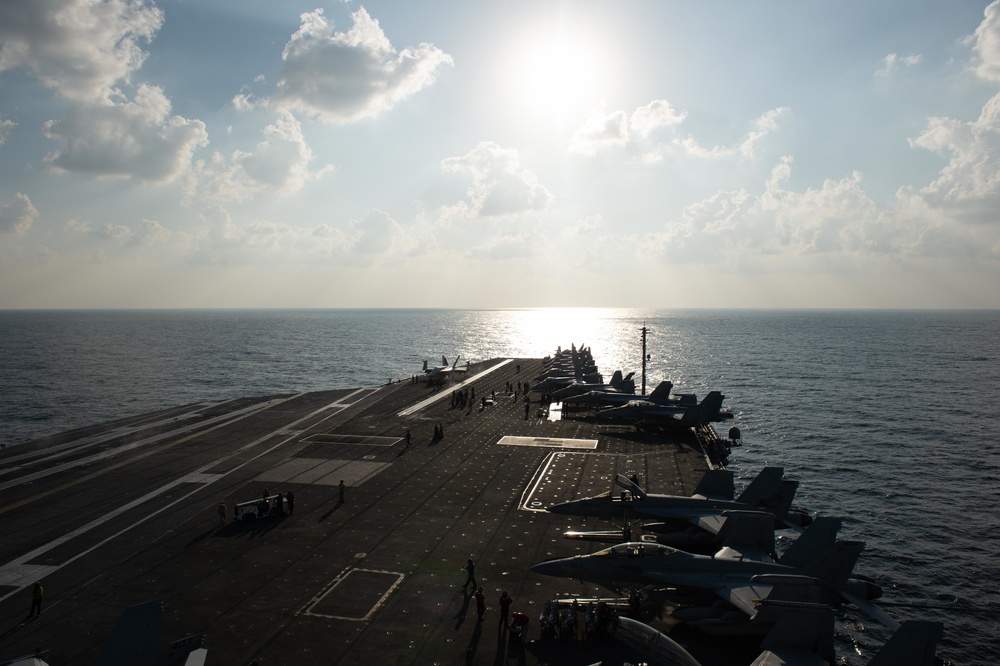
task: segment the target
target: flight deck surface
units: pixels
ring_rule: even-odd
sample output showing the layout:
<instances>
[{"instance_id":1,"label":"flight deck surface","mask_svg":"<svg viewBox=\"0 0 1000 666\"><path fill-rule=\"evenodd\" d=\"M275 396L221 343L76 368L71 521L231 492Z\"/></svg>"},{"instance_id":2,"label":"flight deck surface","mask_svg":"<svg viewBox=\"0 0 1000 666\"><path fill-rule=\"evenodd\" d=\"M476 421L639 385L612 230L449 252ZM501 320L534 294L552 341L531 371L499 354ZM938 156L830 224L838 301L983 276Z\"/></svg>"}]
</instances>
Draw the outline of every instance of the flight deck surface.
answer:
<instances>
[{"instance_id":1,"label":"flight deck surface","mask_svg":"<svg viewBox=\"0 0 1000 666\"><path fill-rule=\"evenodd\" d=\"M522 396L500 391L542 372L541 359L500 359L473 365L458 381L436 390L424 382L405 381L382 386L189 405L53 436L0 451L0 661L43 647L51 666L90 663L126 608L153 600L164 600L164 642L204 632L209 664L506 664L558 664L623 663L640 657L612 640L540 642L537 622L543 603L556 598L613 596L596 585L532 574L527 568L542 560L597 550L603 546L563 539L566 529L608 529L610 522L545 514L545 506L611 490L616 473L636 474L645 488L656 493L690 494L709 462L687 430L671 438L573 419L549 420L534 392L527 411ZM232 521L234 504L260 497L265 492L295 494L294 513L245 523ZM513 645L500 629L498 599L504 589L515 599L512 609L530 617L527 645ZM464 567L470 557L486 597L485 621L479 623ZM46 588L43 615L25 623L36 579ZM452 390L475 387L476 398L461 408L452 405ZM715 640L688 646L694 656L717 658ZM230 512L221 525L216 506L224 499ZM435 425L443 427L444 438L434 438Z\"/></svg>"}]
</instances>

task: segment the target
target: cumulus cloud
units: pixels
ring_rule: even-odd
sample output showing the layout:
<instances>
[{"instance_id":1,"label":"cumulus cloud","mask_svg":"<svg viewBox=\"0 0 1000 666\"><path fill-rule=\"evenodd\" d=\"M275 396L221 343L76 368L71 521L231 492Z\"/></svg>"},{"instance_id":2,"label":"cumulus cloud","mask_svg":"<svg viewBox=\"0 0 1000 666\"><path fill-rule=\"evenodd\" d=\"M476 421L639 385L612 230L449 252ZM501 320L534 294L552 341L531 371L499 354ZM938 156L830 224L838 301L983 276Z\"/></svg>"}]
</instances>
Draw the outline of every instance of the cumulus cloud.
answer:
<instances>
[{"instance_id":1,"label":"cumulus cloud","mask_svg":"<svg viewBox=\"0 0 1000 666\"><path fill-rule=\"evenodd\" d=\"M189 183L189 195L198 189L208 199L241 201L248 199L261 192L284 195L298 191L309 181L320 177L332 170L332 166L328 165L316 171L309 170L309 165L313 159L313 153L304 138L299 121L290 112L281 112L275 123L265 127L263 131L264 139L257 144L253 151L235 151L228 160L216 152L210 163L197 162Z\"/></svg>"},{"instance_id":2,"label":"cumulus cloud","mask_svg":"<svg viewBox=\"0 0 1000 666\"><path fill-rule=\"evenodd\" d=\"M351 223L351 227L354 232L353 242L350 248L364 255L371 256L384 255L390 253L399 244L404 241L405 233L401 226L389 214L379 210L374 210L369 212L361 219Z\"/></svg>"},{"instance_id":3,"label":"cumulus cloud","mask_svg":"<svg viewBox=\"0 0 1000 666\"><path fill-rule=\"evenodd\" d=\"M433 83L440 67L452 63L452 57L431 44L423 43L416 47L396 51L376 20L362 7L352 14L354 24L347 32L337 32L320 9L302 14L300 28L291 36L282 53L283 65L276 82L277 89L271 101L280 108L300 111L325 122L346 123L373 116L391 108L401 100ZM250 98L243 98L237 104L250 105Z\"/></svg>"},{"instance_id":4,"label":"cumulus cloud","mask_svg":"<svg viewBox=\"0 0 1000 666\"><path fill-rule=\"evenodd\" d=\"M687 113L675 111L670 103L664 100L656 100L636 109L630 117L629 125L633 133L642 138L648 137L657 129L679 125L685 120Z\"/></svg>"},{"instance_id":5,"label":"cumulus cloud","mask_svg":"<svg viewBox=\"0 0 1000 666\"><path fill-rule=\"evenodd\" d=\"M146 246L150 246L165 243L171 238L171 233L157 221L142 218L140 221L138 230L134 232L129 240L129 245Z\"/></svg>"},{"instance_id":6,"label":"cumulus cloud","mask_svg":"<svg viewBox=\"0 0 1000 666\"><path fill-rule=\"evenodd\" d=\"M16 235L24 235L31 227L39 214L27 195L19 192L14 195L13 199L6 203L0 210L0 231Z\"/></svg>"},{"instance_id":7,"label":"cumulus cloud","mask_svg":"<svg viewBox=\"0 0 1000 666\"><path fill-rule=\"evenodd\" d=\"M571 139L567 152L580 155L594 156L600 151L611 148L620 148L629 144L630 136L626 113L620 110L608 112L602 107L590 113L583 125L579 128Z\"/></svg>"},{"instance_id":8,"label":"cumulus cloud","mask_svg":"<svg viewBox=\"0 0 1000 666\"><path fill-rule=\"evenodd\" d=\"M1000 0L994 0L984 11L984 19L977 28L974 35L974 48L979 60L976 70L977 74L984 79L992 81L1000 81Z\"/></svg>"},{"instance_id":9,"label":"cumulus cloud","mask_svg":"<svg viewBox=\"0 0 1000 666\"><path fill-rule=\"evenodd\" d=\"M694 136L680 134L677 130L687 117L686 112L677 112L666 100L656 100L637 109L630 115L622 110L608 111L602 106L592 112L571 139L567 152L580 155L591 156L610 149L622 149L638 152L640 162L651 164L660 163L667 152L677 152L704 159L738 156L753 158L762 139L780 128L780 120L791 113L789 107L781 107L767 111L753 122L752 128L737 146L716 146L706 149ZM673 132L661 141L650 142L663 129L669 129Z\"/></svg>"},{"instance_id":10,"label":"cumulus cloud","mask_svg":"<svg viewBox=\"0 0 1000 666\"><path fill-rule=\"evenodd\" d=\"M654 253L679 261L707 261L722 251L731 262L767 255L842 256L895 252L902 249L905 235L892 216L878 206L864 191L861 174L857 172L838 180L827 180L819 187L797 192L787 188L793 162L787 155L777 163L757 195L745 189L719 193L686 207L680 218L667 224L664 230L652 236L646 244Z\"/></svg>"},{"instance_id":11,"label":"cumulus cloud","mask_svg":"<svg viewBox=\"0 0 1000 666\"><path fill-rule=\"evenodd\" d=\"M878 76L883 77L888 77L900 67L911 67L921 62L922 58L919 54L915 54L906 56L900 56L895 53L890 53L883 58L881 67L874 73Z\"/></svg>"},{"instance_id":12,"label":"cumulus cloud","mask_svg":"<svg viewBox=\"0 0 1000 666\"><path fill-rule=\"evenodd\" d=\"M910 142L911 146L927 149L949 157L948 163L941 171L937 179L919 191L919 195L931 206L950 208L955 214L993 224L998 222L996 212L1000 203L1000 93L988 101L977 120L969 122L939 117L930 118L923 132Z\"/></svg>"},{"instance_id":13,"label":"cumulus cloud","mask_svg":"<svg viewBox=\"0 0 1000 666\"><path fill-rule=\"evenodd\" d=\"M163 11L141 0L32 0L28 2L0 2L0 71L22 66L66 99L78 101L92 101L107 98L118 80L128 81L131 74L141 66L146 56L138 44L152 38L162 25Z\"/></svg>"},{"instance_id":14,"label":"cumulus cloud","mask_svg":"<svg viewBox=\"0 0 1000 666\"><path fill-rule=\"evenodd\" d=\"M467 191L469 197L468 210L474 216L491 217L512 215L545 209L553 199L553 195L539 183L535 173L521 167L519 154L516 150L503 148L493 142L481 142L465 156L448 158L442 162L442 170L447 173L462 173L471 176L473 183Z\"/></svg>"},{"instance_id":15,"label":"cumulus cloud","mask_svg":"<svg viewBox=\"0 0 1000 666\"><path fill-rule=\"evenodd\" d=\"M139 85L133 101L112 100L71 104L64 120L48 120L42 128L46 136L58 142L61 146L44 158L45 164L57 171L73 171L108 177L134 177L151 182L165 182L173 180L188 168L194 149L208 144L207 133L203 122L170 115L170 103L159 87L148 85Z\"/></svg>"},{"instance_id":16,"label":"cumulus cloud","mask_svg":"<svg viewBox=\"0 0 1000 666\"><path fill-rule=\"evenodd\" d=\"M10 131L18 125L12 121L4 119L0 119L0 147L4 144Z\"/></svg>"}]
</instances>

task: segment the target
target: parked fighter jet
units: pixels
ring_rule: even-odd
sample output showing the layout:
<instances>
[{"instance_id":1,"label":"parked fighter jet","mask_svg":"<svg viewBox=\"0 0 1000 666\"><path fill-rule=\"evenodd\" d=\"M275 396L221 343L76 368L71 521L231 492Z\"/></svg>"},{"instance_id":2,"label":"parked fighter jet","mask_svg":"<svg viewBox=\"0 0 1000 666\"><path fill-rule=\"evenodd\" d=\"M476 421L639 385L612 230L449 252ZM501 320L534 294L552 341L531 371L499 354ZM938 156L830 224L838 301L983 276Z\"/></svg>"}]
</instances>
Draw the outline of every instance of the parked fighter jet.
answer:
<instances>
[{"instance_id":1,"label":"parked fighter jet","mask_svg":"<svg viewBox=\"0 0 1000 666\"><path fill-rule=\"evenodd\" d=\"M761 599L767 598L775 585L774 580L760 574L776 574L780 576L811 576L823 582L824 602L834 604L852 603L867 613L870 601L881 596L881 588L869 581L851 577L851 572L864 546L864 542L838 541L829 549L821 545L826 537L824 528L819 537L796 549L791 549L777 561L754 554L746 554L731 548L724 548L711 556L696 555L663 545L638 542L623 543L591 554L550 560L532 566L531 570L540 574L586 580L609 586L619 583L654 585L692 591L701 590L710 592L738 609L751 621L756 618ZM808 534L808 529L796 543Z\"/></svg>"},{"instance_id":2,"label":"parked fighter jet","mask_svg":"<svg viewBox=\"0 0 1000 666\"><path fill-rule=\"evenodd\" d=\"M591 390L583 393L561 398L565 405L602 407L624 405L632 401L639 400L657 404L670 405L686 407L698 404L695 394L686 394L673 398L669 397L673 384L669 381L663 381L648 395L644 397L637 396L633 393L621 392L597 391ZM554 393L552 397L558 397Z\"/></svg>"},{"instance_id":3,"label":"parked fighter jet","mask_svg":"<svg viewBox=\"0 0 1000 666\"><path fill-rule=\"evenodd\" d=\"M741 549L751 547L773 554L775 550L775 515L761 511L749 511L729 510L722 513L723 521L718 533L689 526L685 529L669 529L666 523L656 523L640 526L641 531L656 533L642 535L638 538L633 538L634 531L628 523L620 530L592 531L568 531L563 534L564 538L610 543L615 544L634 540L652 543L658 543L694 553L709 554L727 546Z\"/></svg>"},{"instance_id":4,"label":"parked fighter jet","mask_svg":"<svg viewBox=\"0 0 1000 666\"><path fill-rule=\"evenodd\" d=\"M630 422L641 428L672 427L694 427L733 418L733 413L720 409L725 396L720 391L712 391L697 406L687 406L663 405L641 400L633 400L622 406L599 410L597 417Z\"/></svg>"},{"instance_id":5,"label":"parked fighter jet","mask_svg":"<svg viewBox=\"0 0 1000 666\"><path fill-rule=\"evenodd\" d=\"M428 361L424 360L423 370L428 379L436 379L457 372L466 372L469 366L458 367L460 356L456 357L455 362L449 365L445 356L441 356L442 365L436 366L429 366Z\"/></svg>"},{"instance_id":6,"label":"parked fighter jet","mask_svg":"<svg viewBox=\"0 0 1000 666\"><path fill-rule=\"evenodd\" d=\"M621 370L616 370L611 379L607 384L596 382L577 382L551 392L552 401L564 401L572 397L591 392L608 395L626 396L630 399L635 399L635 383L632 378L635 373L631 372L623 377Z\"/></svg>"},{"instance_id":7,"label":"parked fighter jet","mask_svg":"<svg viewBox=\"0 0 1000 666\"><path fill-rule=\"evenodd\" d=\"M722 514L728 510L746 510L763 509L783 518L788 514L797 482L784 480L782 467L765 467L734 501L733 473L729 470L711 470L705 473L692 495L688 497L647 493L623 475L617 475L615 483L625 491L616 495L609 492L596 496L553 505L546 511L559 514L611 518L640 517L670 521L679 526L694 525L715 533L719 531L725 519Z\"/></svg>"},{"instance_id":8,"label":"parked fighter jet","mask_svg":"<svg viewBox=\"0 0 1000 666\"><path fill-rule=\"evenodd\" d=\"M763 651L750 666L827 666L833 659L834 615L829 607L821 604L800 604L784 610L760 647ZM905 621L868 663L868 666L934 666L936 645L942 637L943 627L941 622ZM652 659L654 664L669 664L673 666L702 666L699 662L671 638L641 622L627 617L618 617L611 632L614 637Z\"/></svg>"}]
</instances>

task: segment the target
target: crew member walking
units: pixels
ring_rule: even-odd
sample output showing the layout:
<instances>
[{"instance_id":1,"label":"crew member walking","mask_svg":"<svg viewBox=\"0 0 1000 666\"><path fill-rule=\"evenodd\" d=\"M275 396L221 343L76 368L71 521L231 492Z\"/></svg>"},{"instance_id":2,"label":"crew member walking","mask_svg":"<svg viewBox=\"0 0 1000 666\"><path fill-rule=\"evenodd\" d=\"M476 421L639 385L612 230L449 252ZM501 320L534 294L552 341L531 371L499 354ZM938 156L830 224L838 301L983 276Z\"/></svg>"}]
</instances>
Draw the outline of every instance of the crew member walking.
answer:
<instances>
[{"instance_id":1,"label":"crew member walking","mask_svg":"<svg viewBox=\"0 0 1000 666\"><path fill-rule=\"evenodd\" d=\"M500 624L506 626L509 610L513 600L509 595L506 590L504 590L499 600L500 610Z\"/></svg>"},{"instance_id":2,"label":"crew member walking","mask_svg":"<svg viewBox=\"0 0 1000 666\"><path fill-rule=\"evenodd\" d=\"M468 559L465 569L467 572L467 579L463 587L464 590L470 583L473 587L474 590L477 586L475 578L475 565L472 559Z\"/></svg>"},{"instance_id":3,"label":"crew member walking","mask_svg":"<svg viewBox=\"0 0 1000 666\"><path fill-rule=\"evenodd\" d=\"M224 500L219 502L217 509L217 512L219 516L220 526L225 524L228 511L227 505Z\"/></svg>"},{"instance_id":4,"label":"crew member walking","mask_svg":"<svg viewBox=\"0 0 1000 666\"><path fill-rule=\"evenodd\" d=\"M32 597L32 603L28 618L36 617L40 616L42 608L42 604L44 597L44 589L40 582L35 582Z\"/></svg>"},{"instance_id":5,"label":"crew member walking","mask_svg":"<svg viewBox=\"0 0 1000 666\"><path fill-rule=\"evenodd\" d=\"M476 592L475 596L477 607L478 621L482 622L484 618L485 608L485 597L484 592L482 587L479 587Z\"/></svg>"}]
</instances>

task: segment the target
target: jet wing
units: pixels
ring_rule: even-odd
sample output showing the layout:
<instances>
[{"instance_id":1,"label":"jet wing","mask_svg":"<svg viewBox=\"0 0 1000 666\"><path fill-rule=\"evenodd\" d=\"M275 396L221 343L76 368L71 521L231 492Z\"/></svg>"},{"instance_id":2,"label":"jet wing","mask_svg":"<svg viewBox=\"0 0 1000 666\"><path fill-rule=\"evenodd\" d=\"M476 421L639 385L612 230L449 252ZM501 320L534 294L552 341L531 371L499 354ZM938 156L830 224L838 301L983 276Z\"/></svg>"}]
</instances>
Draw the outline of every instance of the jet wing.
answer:
<instances>
[{"instance_id":1,"label":"jet wing","mask_svg":"<svg viewBox=\"0 0 1000 666\"><path fill-rule=\"evenodd\" d=\"M713 590L718 596L743 612L751 619L755 616L760 602L770 594L773 586L769 584L753 583L745 580L721 587Z\"/></svg>"},{"instance_id":2,"label":"jet wing","mask_svg":"<svg viewBox=\"0 0 1000 666\"><path fill-rule=\"evenodd\" d=\"M708 513L701 515L692 515L687 520L697 527L713 534L718 534L727 518L719 513Z\"/></svg>"}]
</instances>

